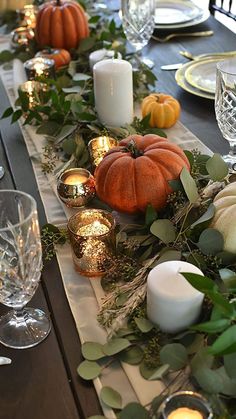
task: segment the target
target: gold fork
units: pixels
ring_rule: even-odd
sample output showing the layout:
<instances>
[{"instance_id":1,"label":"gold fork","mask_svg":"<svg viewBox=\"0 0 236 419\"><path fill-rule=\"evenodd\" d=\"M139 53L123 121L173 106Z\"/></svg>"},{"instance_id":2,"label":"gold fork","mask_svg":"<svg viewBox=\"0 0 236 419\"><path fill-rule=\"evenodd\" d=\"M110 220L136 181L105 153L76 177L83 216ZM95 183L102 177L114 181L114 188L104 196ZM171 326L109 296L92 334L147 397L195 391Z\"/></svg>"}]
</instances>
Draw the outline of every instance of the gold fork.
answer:
<instances>
[{"instance_id":1,"label":"gold fork","mask_svg":"<svg viewBox=\"0 0 236 419\"><path fill-rule=\"evenodd\" d=\"M214 34L215 33L211 30L207 31L196 32L186 33L173 33L168 35L164 37L159 37L152 35L152 39L153 39L161 43L163 43L167 42L173 38L178 37L199 37L210 36Z\"/></svg>"}]
</instances>

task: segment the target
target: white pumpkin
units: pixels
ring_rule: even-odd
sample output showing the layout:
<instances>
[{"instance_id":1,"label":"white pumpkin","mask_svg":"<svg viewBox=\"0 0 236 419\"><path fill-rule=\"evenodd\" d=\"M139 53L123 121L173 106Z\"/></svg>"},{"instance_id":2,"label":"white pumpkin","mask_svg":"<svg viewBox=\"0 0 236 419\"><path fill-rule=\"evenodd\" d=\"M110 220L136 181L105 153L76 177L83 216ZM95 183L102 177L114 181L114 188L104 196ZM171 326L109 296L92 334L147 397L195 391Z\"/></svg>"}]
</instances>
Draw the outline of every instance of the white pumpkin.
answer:
<instances>
[{"instance_id":1,"label":"white pumpkin","mask_svg":"<svg viewBox=\"0 0 236 419\"><path fill-rule=\"evenodd\" d=\"M216 229L223 235L224 239L224 250L236 254L236 182L233 182L228 185L221 191L215 196L213 203L215 207L215 214L211 224L211 227Z\"/></svg>"}]
</instances>

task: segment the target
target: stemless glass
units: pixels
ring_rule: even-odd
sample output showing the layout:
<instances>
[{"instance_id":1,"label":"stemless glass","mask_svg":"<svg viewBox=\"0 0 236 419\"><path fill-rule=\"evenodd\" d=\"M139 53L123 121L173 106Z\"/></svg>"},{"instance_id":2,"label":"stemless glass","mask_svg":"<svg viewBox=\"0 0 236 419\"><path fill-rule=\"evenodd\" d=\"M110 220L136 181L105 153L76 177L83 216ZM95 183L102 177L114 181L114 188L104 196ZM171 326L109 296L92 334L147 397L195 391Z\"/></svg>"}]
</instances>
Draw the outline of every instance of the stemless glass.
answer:
<instances>
[{"instance_id":1,"label":"stemless glass","mask_svg":"<svg viewBox=\"0 0 236 419\"><path fill-rule=\"evenodd\" d=\"M216 79L215 111L217 122L220 130L224 138L229 142L230 148L228 155L222 156L227 163L231 171L236 171L236 58L224 61L221 61L217 64Z\"/></svg>"},{"instance_id":2,"label":"stemless glass","mask_svg":"<svg viewBox=\"0 0 236 419\"><path fill-rule=\"evenodd\" d=\"M28 308L24 308L34 294L38 286L41 274L42 260L42 254L36 204L35 200L29 195L19 191L11 190L0 190L0 302L5 305L14 309L0 318L0 342L6 346L18 349L28 348L36 345L46 338L51 329L51 324L44 312L38 309Z\"/></svg>"},{"instance_id":3,"label":"stemless glass","mask_svg":"<svg viewBox=\"0 0 236 419\"><path fill-rule=\"evenodd\" d=\"M155 5L154 0L122 0L121 8L122 14L122 23L123 29L127 39L134 48L137 54L141 54L141 51L144 46L148 44L154 29L155 23L154 19L155 11ZM152 61L144 57L140 57L141 61L148 66L151 67L155 64Z\"/></svg>"}]
</instances>

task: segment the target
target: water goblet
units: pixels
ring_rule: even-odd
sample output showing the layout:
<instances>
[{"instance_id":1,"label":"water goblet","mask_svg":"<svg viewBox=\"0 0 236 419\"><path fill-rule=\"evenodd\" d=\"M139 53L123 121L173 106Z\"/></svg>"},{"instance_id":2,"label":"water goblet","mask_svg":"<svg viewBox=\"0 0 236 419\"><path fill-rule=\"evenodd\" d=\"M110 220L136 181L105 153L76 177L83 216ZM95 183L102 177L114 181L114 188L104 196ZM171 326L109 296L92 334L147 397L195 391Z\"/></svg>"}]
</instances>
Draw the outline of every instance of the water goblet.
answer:
<instances>
[{"instance_id":1,"label":"water goblet","mask_svg":"<svg viewBox=\"0 0 236 419\"><path fill-rule=\"evenodd\" d=\"M42 262L42 255L40 235L36 204L35 200L28 194L14 190L0 190L0 303L14 309L1 317L0 318L0 342L6 346L18 349L28 348L36 345L46 338L51 328L50 320L42 310L30 308L25 308L25 306L32 298L38 286L41 274Z\"/></svg>"},{"instance_id":2,"label":"water goblet","mask_svg":"<svg viewBox=\"0 0 236 419\"><path fill-rule=\"evenodd\" d=\"M230 170L231 171L236 172L236 58L235 58L217 63L216 78L215 110L217 122L220 130L223 136L229 143L230 149L228 154L223 156L223 158L228 165Z\"/></svg>"},{"instance_id":3,"label":"water goblet","mask_svg":"<svg viewBox=\"0 0 236 419\"><path fill-rule=\"evenodd\" d=\"M123 29L127 39L134 48L137 54L137 61L140 60L149 67L153 67L154 64L153 61L144 57L141 57L141 52L144 46L148 44L154 29L155 23L154 19L155 11L155 5L154 0L122 0L121 6L122 16L122 23ZM137 62L132 66L138 67Z\"/></svg>"}]
</instances>

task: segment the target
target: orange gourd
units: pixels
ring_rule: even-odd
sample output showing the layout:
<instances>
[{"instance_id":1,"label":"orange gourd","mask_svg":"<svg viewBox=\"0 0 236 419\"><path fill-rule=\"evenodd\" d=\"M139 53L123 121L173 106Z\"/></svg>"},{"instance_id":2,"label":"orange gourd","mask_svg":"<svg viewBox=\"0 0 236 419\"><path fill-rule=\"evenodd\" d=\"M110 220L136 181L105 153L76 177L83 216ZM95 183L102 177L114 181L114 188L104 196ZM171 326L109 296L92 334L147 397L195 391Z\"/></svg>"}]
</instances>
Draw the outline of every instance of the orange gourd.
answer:
<instances>
[{"instance_id":1,"label":"orange gourd","mask_svg":"<svg viewBox=\"0 0 236 419\"><path fill-rule=\"evenodd\" d=\"M55 64L55 68L57 69L63 66L65 66L69 64L71 60L71 58L70 54L67 50L63 49L50 49L50 48L38 52L36 55L36 57L43 57L48 58L54 60Z\"/></svg>"},{"instance_id":2,"label":"orange gourd","mask_svg":"<svg viewBox=\"0 0 236 419\"><path fill-rule=\"evenodd\" d=\"M42 5L38 13L37 18L35 31L36 41L41 48L47 46L58 48L69 49L77 47L81 39L88 37L89 31L87 19L83 8L77 3L72 0L57 0L55 1L47 2Z\"/></svg>"},{"instance_id":3,"label":"orange gourd","mask_svg":"<svg viewBox=\"0 0 236 419\"><path fill-rule=\"evenodd\" d=\"M174 125L179 118L181 109L178 101L170 95L165 94L161 93L153 93L143 99L141 107L142 113L143 118L150 113L151 115L149 123L151 127L164 128L169 128Z\"/></svg>"},{"instance_id":4,"label":"orange gourd","mask_svg":"<svg viewBox=\"0 0 236 419\"><path fill-rule=\"evenodd\" d=\"M125 212L130 214L145 210L148 204L152 204L154 208L158 210L164 207L168 196L172 191L168 181L173 180L178 178L183 167L189 168L189 163L183 151L176 145L171 143L165 138L153 134L149 134L144 136L138 135L133 135L121 140L118 146L110 150L95 170L96 191L99 198L117 211Z\"/></svg>"}]
</instances>

